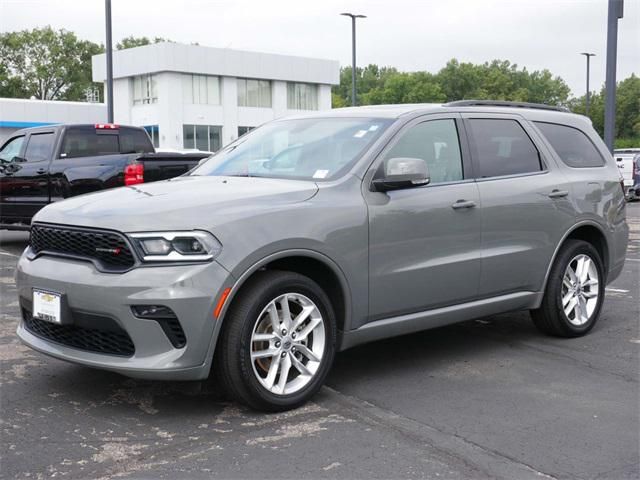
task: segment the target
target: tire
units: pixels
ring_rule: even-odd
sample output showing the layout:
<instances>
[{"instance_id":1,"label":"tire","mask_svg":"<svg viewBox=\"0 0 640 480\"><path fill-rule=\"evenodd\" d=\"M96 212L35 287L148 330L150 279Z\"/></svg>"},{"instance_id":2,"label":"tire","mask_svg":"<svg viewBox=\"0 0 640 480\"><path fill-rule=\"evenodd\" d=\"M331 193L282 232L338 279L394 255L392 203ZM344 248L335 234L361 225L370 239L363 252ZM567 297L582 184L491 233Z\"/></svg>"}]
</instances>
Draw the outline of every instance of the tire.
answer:
<instances>
[{"instance_id":1,"label":"tire","mask_svg":"<svg viewBox=\"0 0 640 480\"><path fill-rule=\"evenodd\" d=\"M214 360L214 368L224 388L230 396L256 410L273 412L293 409L307 402L322 386L334 360L336 345L336 324L334 311L327 295L314 281L297 273L282 271L263 271L253 276L235 297L226 317ZM302 326L283 334L285 314L283 306L285 302L290 310L291 326L295 326L293 320L303 318L303 309L309 312ZM278 354L252 360L252 351L255 356L274 351ZM256 336L270 340L255 340ZM274 328L274 323L279 325L278 329Z\"/></svg>"},{"instance_id":2,"label":"tire","mask_svg":"<svg viewBox=\"0 0 640 480\"><path fill-rule=\"evenodd\" d=\"M598 320L604 299L606 279L602 260L597 250L590 243L580 240L568 240L559 253L552 267L540 308L530 311L534 323L538 329L547 334L562 337L576 337L584 335L592 329ZM576 282L575 274L579 268L578 264L582 258L590 259L593 269L587 267L587 277L582 270L583 279ZM593 284L594 277L598 285ZM563 297L566 301L563 307ZM569 270L574 273L573 278Z\"/></svg>"}]
</instances>

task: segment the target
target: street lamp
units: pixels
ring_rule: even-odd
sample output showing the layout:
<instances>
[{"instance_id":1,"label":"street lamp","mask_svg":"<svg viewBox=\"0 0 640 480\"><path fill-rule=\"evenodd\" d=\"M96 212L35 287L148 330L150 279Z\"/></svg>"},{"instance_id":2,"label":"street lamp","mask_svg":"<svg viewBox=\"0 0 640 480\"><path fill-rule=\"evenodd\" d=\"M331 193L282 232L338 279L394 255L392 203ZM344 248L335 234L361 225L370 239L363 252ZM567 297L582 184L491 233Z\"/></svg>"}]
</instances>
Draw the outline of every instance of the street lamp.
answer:
<instances>
[{"instance_id":1,"label":"street lamp","mask_svg":"<svg viewBox=\"0 0 640 480\"><path fill-rule=\"evenodd\" d=\"M590 57L595 56L594 53L583 52L580 54L586 56L586 112L586 116L589 116L590 102L590 83L589 85L590 77Z\"/></svg>"},{"instance_id":2,"label":"street lamp","mask_svg":"<svg viewBox=\"0 0 640 480\"><path fill-rule=\"evenodd\" d=\"M342 13L339 15L350 17L352 22L352 105L356 107L356 42L356 18L366 18L365 15L349 13Z\"/></svg>"}]
</instances>

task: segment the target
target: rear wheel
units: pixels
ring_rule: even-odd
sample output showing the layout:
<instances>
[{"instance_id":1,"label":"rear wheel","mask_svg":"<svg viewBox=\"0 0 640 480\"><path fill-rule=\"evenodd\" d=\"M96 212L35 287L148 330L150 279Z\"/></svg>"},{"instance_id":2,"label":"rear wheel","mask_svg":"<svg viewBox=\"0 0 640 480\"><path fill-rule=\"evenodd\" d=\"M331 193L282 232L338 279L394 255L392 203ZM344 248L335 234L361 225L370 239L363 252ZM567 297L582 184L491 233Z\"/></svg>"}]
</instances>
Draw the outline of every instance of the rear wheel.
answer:
<instances>
[{"instance_id":1,"label":"rear wheel","mask_svg":"<svg viewBox=\"0 0 640 480\"><path fill-rule=\"evenodd\" d=\"M336 329L334 315L329 298L318 285L308 278L292 272L266 271L258 274L248 282L234 302L225 321L224 331L219 341L215 367L226 389L238 400L256 409L268 411L281 411L299 406L315 394L322 385L331 366L335 353Z\"/></svg>"},{"instance_id":2,"label":"rear wheel","mask_svg":"<svg viewBox=\"0 0 640 480\"><path fill-rule=\"evenodd\" d=\"M534 323L542 331L548 334L565 337L574 337L583 335L592 329L598 319L604 298L605 281L603 263L597 250L589 243L579 240L569 240L561 250L551 270L541 307L531 312Z\"/></svg>"}]
</instances>

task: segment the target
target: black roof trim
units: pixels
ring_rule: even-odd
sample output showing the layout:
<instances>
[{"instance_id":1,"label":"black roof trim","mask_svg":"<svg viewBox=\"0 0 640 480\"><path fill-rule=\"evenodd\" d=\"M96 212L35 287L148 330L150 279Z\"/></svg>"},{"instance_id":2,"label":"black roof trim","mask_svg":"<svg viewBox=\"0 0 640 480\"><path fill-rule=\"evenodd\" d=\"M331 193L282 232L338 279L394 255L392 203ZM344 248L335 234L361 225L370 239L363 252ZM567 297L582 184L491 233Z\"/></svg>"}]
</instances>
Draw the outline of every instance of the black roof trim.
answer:
<instances>
[{"instance_id":1,"label":"black roof trim","mask_svg":"<svg viewBox=\"0 0 640 480\"><path fill-rule=\"evenodd\" d=\"M489 100L461 100L459 101L455 101L443 104L448 107L465 107L482 106L499 107L522 108L557 111L562 112L570 112L567 108L563 107L553 106L543 104L523 102Z\"/></svg>"}]
</instances>

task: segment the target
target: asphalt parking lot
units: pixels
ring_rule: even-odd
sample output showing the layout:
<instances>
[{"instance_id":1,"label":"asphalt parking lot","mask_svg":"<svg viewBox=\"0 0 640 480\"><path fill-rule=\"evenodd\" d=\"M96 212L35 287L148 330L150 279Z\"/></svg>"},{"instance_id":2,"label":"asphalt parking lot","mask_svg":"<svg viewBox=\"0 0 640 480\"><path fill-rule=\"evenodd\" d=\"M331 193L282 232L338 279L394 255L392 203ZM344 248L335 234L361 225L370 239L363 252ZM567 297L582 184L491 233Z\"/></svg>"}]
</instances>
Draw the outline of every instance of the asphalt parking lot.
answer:
<instances>
[{"instance_id":1,"label":"asphalt parking lot","mask_svg":"<svg viewBox=\"0 0 640 480\"><path fill-rule=\"evenodd\" d=\"M362 346L340 354L327 385L311 403L295 411L272 415L258 414L223 399L213 381L191 384L140 381L51 359L22 345L14 335L19 316L13 276L17 256L27 243L25 232L0 232L0 276L1 444L0 477L7 478L368 478L604 478L619 479L640 477L640 332L640 201L627 207L631 234L624 274L609 286L601 320L589 336L569 340L546 337L536 332L526 312L498 316Z\"/></svg>"}]
</instances>

